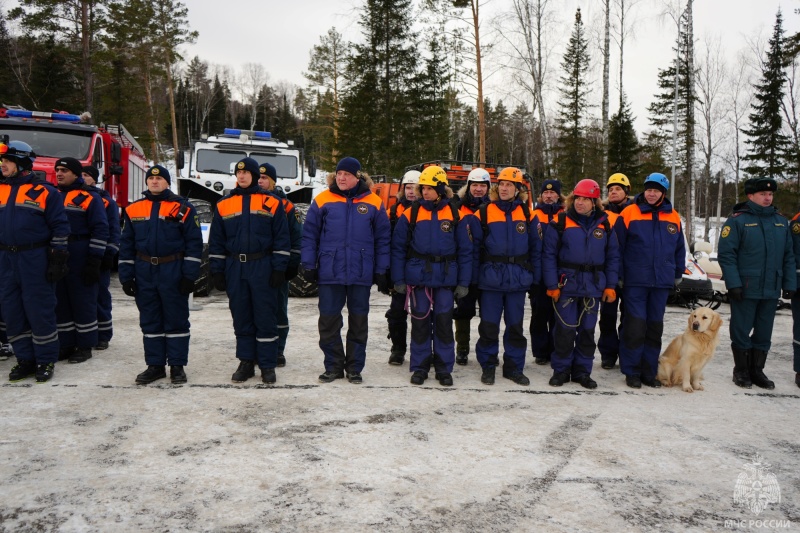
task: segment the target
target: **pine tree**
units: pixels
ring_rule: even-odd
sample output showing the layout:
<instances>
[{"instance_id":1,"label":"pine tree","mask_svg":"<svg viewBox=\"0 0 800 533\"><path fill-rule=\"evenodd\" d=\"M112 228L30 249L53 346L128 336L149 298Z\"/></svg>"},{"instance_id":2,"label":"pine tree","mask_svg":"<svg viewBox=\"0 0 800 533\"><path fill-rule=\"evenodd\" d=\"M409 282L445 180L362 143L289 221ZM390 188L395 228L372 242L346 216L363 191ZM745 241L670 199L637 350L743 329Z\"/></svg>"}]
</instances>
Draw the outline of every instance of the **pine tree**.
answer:
<instances>
[{"instance_id":1,"label":"pine tree","mask_svg":"<svg viewBox=\"0 0 800 533\"><path fill-rule=\"evenodd\" d=\"M559 106L558 127L560 134L555 163L559 178L567 189L579 180L583 178L586 141L586 117L588 106L589 85L586 77L589 67L588 43L581 17L580 8L575 14L575 22L569 42L561 64L564 74L560 79L561 84Z\"/></svg>"},{"instance_id":2,"label":"pine tree","mask_svg":"<svg viewBox=\"0 0 800 533\"><path fill-rule=\"evenodd\" d=\"M611 117L609 127L608 171L609 175L615 173L622 173L627 175L630 180L638 178L640 174L639 156L641 151L634 127L634 118L631 111L630 104L622 97L622 107Z\"/></svg>"},{"instance_id":3,"label":"pine tree","mask_svg":"<svg viewBox=\"0 0 800 533\"><path fill-rule=\"evenodd\" d=\"M407 155L413 148L413 140L409 130L413 122L408 95L409 84L416 71L418 54L412 33L411 0L367 0L358 25L362 27L364 42L355 46L347 67L348 89L342 101L343 114L340 126L340 153L361 158L362 164L368 171L400 176L407 161Z\"/></svg>"},{"instance_id":4,"label":"pine tree","mask_svg":"<svg viewBox=\"0 0 800 533\"><path fill-rule=\"evenodd\" d=\"M782 13L778 10L772 36L769 41L769 50L763 64L761 81L755 86L755 100L752 107L754 111L749 115L750 125L741 131L750 138L745 141L750 148L744 159L751 163L743 170L752 176L780 179L784 177L787 169L786 154L790 147L789 139L782 131L783 122L781 111L781 103L783 99L785 82L784 71L784 32L782 24Z\"/></svg>"}]
</instances>

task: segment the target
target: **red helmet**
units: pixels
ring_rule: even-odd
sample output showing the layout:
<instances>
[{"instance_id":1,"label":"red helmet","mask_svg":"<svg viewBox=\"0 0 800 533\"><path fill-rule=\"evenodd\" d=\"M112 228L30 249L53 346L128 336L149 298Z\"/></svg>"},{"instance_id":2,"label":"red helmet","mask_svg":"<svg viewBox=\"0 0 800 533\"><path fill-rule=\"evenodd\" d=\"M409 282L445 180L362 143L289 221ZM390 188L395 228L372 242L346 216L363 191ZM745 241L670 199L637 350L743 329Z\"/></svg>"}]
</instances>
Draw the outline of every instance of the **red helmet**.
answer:
<instances>
[{"instance_id":1,"label":"red helmet","mask_svg":"<svg viewBox=\"0 0 800 533\"><path fill-rule=\"evenodd\" d=\"M583 179L577 183L573 191L573 195L583 197L596 199L600 197L600 188L597 182L591 179Z\"/></svg>"}]
</instances>

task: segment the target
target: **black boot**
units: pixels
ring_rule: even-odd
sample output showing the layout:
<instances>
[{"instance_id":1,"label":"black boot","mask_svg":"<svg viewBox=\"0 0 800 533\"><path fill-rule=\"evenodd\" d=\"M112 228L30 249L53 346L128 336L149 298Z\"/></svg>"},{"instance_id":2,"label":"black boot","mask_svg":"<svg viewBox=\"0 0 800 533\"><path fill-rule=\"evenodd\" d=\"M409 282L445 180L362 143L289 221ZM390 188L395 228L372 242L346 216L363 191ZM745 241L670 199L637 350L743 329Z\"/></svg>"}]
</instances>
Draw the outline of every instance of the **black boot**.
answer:
<instances>
[{"instance_id":1,"label":"black boot","mask_svg":"<svg viewBox=\"0 0 800 533\"><path fill-rule=\"evenodd\" d=\"M240 363L237 369L232 376L232 381L238 383L244 382L255 375L255 369L254 371L255 363L253 360L240 360Z\"/></svg>"},{"instance_id":2,"label":"black boot","mask_svg":"<svg viewBox=\"0 0 800 533\"><path fill-rule=\"evenodd\" d=\"M562 372L554 372L553 376L549 379L549 385L556 387L559 387L570 380L570 374Z\"/></svg>"},{"instance_id":3,"label":"black boot","mask_svg":"<svg viewBox=\"0 0 800 533\"><path fill-rule=\"evenodd\" d=\"M750 349L742 349L731 345L735 365L733 371L733 381L736 386L744 388L751 388L752 384L750 373L750 359L752 358Z\"/></svg>"},{"instance_id":4,"label":"black boot","mask_svg":"<svg viewBox=\"0 0 800 533\"><path fill-rule=\"evenodd\" d=\"M468 355L470 350L469 346L470 340L470 319L457 319L453 321L455 325L456 355L455 363L462 366L467 365L468 361Z\"/></svg>"},{"instance_id":5,"label":"black boot","mask_svg":"<svg viewBox=\"0 0 800 533\"><path fill-rule=\"evenodd\" d=\"M38 364L36 368L35 379L37 383L44 383L48 381L53 377L55 364L56 363L50 363Z\"/></svg>"},{"instance_id":6,"label":"black boot","mask_svg":"<svg viewBox=\"0 0 800 533\"><path fill-rule=\"evenodd\" d=\"M96 345L93 349L96 350L105 350L109 348L109 342L105 340L99 340Z\"/></svg>"},{"instance_id":7,"label":"black boot","mask_svg":"<svg viewBox=\"0 0 800 533\"><path fill-rule=\"evenodd\" d=\"M276 383L276 374L275 369L271 369L261 368L262 382L268 384L272 384Z\"/></svg>"},{"instance_id":8,"label":"black boot","mask_svg":"<svg viewBox=\"0 0 800 533\"><path fill-rule=\"evenodd\" d=\"M774 382L768 379L766 375L763 372L768 353L769 352L754 348L751 351L751 358L750 375L752 383L757 386L764 389L771 390L775 388Z\"/></svg>"},{"instance_id":9,"label":"black boot","mask_svg":"<svg viewBox=\"0 0 800 533\"><path fill-rule=\"evenodd\" d=\"M177 365L171 365L170 368L170 377L171 383L176 384L182 384L187 382L187 377L183 366Z\"/></svg>"},{"instance_id":10,"label":"black boot","mask_svg":"<svg viewBox=\"0 0 800 533\"><path fill-rule=\"evenodd\" d=\"M404 362L404 358L406 350L406 347L395 346L393 345L391 349L390 357L388 361L389 365L401 366Z\"/></svg>"},{"instance_id":11,"label":"black boot","mask_svg":"<svg viewBox=\"0 0 800 533\"><path fill-rule=\"evenodd\" d=\"M493 385L495 382L495 375L496 367L489 367L483 369L481 380L482 384Z\"/></svg>"},{"instance_id":12,"label":"black boot","mask_svg":"<svg viewBox=\"0 0 800 533\"><path fill-rule=\"evenodd\" d=\"M35 362L26 360L18 362L11 370L9 376L9 382L17 382L32 376L36 373L37 366Z\"/></svg>"},{"instance_id":13,"label":"black boot","mask_svg":"<svg viewBox=\"0 0 800 533\"><path fill-rule=\"evenodd\" d=\"M149 365L147 369L143 372L137 375L135 382L138 384L142 385L151 383L159 379L165 378L166 376L165 366L161 365Z\"/></svg>"},{"instance_id":14,"label":"black boot","mask_svg":"<svg viewBox=\"0 0 800 533\"><path fill-rule=\"evenodd\" d=\"M69 358L69 363L81 363L86 361L92 357L92 352L90 348L78 348L72 354Z\"/></svg>"},{"instance_id":15,"label":"black boot","mask_svg":"<svg viewBox=\"0 0 800 533\"><path fill-rule=\"evenodd\" d=\"M436 378L442 386L453 386L453 381L451 373L436 373L435 376Z\"/></svg>"},{"instance_id":16,"label":"black boot","mask_svg":"<svg viewBox=\"0 0 800 533\"><path fill-rule=\"evenodd\" d=\"M428 373L420 370L416 370L412 375L410 379L410 383L416 385L423 385L428 376Z\"/></svg>"},{"instance_id":17,"label":"black boot","mask_svg":"<svg viewBox=\"0 0 800 533\"><path fill-rule=\"evenodd\" d=\"M77 346L70 346L72 347L60 348L58 358L57 360L60 361L68 360L74 354L77 349Z\"/></svg>"},{"instance_id":18,"label":"black boot","mask_svg":"<svg viewBox=\"0 0 800 533\"><path fill-rule=\"evenodd\" d=\"M277 367L281 367L281 368L286 366L286 360L285 355L282 353L277 355Z\"/></svg>"}]
</instances>

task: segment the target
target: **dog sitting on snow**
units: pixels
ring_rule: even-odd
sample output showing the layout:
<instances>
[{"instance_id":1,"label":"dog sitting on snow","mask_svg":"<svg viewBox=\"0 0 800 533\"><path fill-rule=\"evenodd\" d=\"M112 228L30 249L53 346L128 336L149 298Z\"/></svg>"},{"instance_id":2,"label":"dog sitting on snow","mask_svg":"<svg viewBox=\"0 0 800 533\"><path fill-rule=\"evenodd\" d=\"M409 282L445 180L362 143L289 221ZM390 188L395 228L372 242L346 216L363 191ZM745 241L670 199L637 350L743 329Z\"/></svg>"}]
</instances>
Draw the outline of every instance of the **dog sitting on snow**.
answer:
<instances>
[{"instance_id":1,"label":"dog sitting on snow","mask_svg":"<svg viewBox=\"0 0 800 533\"><path fill-rule=\"evenodd\" d=\"M719 341L719 330L723 322L719 314L707 307L699 307L689 315L687 329L683 333L672 340L665 351L660 357L657 377L664 386L681 385L685 392L692 392L696 390L703 390L701 383L703 369L710 360L714 353Z\"/></svg>"}]
</instances>

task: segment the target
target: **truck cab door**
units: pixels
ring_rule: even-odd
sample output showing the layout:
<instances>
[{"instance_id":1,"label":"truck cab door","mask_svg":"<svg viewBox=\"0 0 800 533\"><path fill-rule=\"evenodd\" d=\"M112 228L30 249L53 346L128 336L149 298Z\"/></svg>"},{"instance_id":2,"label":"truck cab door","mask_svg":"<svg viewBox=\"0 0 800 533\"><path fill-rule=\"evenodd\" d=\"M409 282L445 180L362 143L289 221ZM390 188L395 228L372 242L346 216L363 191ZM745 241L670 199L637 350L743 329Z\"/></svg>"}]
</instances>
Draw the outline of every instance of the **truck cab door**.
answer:
<instances>
[{"instance_id":1,"label":"truck cab door","mask_svg":"<svg viewBox=\"0 0 800 533\"><path fill-rule=\"evenodd\" d=\"M102 183L105 177L105 168L106 162L104 158L103 140L101 136L97 136L93 152L91 163L94 166L98 169L100 178L98 186L105 189L106 188Z\"/></svg>"}]
</instances>

